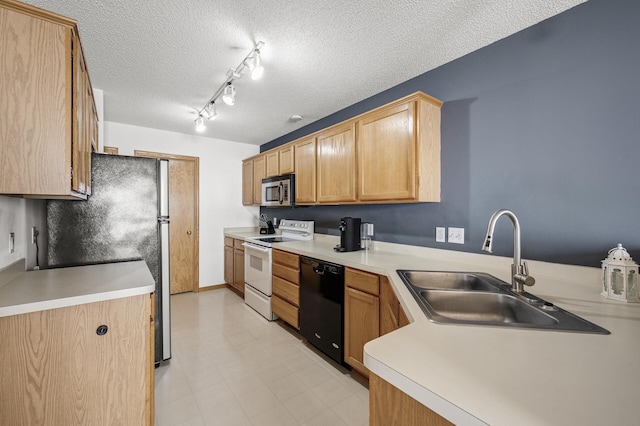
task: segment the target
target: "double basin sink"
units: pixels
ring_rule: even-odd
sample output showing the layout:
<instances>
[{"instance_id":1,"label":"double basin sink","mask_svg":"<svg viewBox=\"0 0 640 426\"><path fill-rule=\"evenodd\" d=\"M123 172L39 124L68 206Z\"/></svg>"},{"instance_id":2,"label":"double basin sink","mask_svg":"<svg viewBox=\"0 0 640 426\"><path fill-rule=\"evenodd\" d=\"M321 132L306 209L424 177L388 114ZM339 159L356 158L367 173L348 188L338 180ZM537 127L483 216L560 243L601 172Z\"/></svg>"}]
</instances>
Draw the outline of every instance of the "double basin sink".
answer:
<instances>
[{"instance_id":1,"label":"double basin sink","mask_svg":"<svg viewBox=\"0 0 640 426\"><path fill-rule=\"evenodd\" d=\"M537 297L527 293L517 294L512 291L510 285L490 275L482 273L422 271L414 270L397 270L399 275L428 318L434 323L469 325L479 325L586 333L609 334L609 331Z\"/></svg>"}]
</instances>

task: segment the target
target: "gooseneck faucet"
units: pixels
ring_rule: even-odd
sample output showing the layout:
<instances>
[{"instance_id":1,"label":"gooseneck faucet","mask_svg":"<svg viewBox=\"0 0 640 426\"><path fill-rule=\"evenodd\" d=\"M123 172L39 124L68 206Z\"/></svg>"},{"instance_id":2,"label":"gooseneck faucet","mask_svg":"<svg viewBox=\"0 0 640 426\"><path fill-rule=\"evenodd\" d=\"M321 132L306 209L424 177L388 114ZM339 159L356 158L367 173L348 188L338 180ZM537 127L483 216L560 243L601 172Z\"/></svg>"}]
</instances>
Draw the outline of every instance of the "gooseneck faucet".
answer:
<instances>
[{"instance_id":1,"label":"gooseneck faucet","mask_svg":"<svg viewBox=\"0 0 640 426\"><path fill-rule=\"evenodd\" d=\"M493 213L489 221L486 235L483 243L482 250L487 252L492 253L493 235L496 223L499 218L504 215L510 219L514 227L513 238L513 248L512 281L512 290L517 293L524 293L523 285L531 286L535 284L535 279L529 275L528 266L526 261L523 263L521 259L520 228L519 222L516 216L511 210L505 209L500 209Z\"/></svg>"}]
</instances>

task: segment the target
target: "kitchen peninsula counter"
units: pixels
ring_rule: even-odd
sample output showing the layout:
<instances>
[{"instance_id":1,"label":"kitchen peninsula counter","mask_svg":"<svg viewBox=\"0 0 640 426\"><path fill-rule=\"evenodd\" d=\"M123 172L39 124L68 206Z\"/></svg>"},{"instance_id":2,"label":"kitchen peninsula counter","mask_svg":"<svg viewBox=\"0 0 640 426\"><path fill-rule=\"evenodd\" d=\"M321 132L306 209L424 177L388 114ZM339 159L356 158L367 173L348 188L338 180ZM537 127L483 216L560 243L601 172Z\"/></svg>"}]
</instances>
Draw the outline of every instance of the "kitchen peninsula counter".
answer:
<instances>
[{"instance_id":1,"label":"kitchen peninsula counter","mask_svg":"<svg viewBox=\"0 0 640 426\"><path fill-rule=\"evenodd\" d=\"M594 268L529 261L530 272L537 280L529 292L611 331L611 335L605 335L482 326L443 325L429 322L396 272L397 269L486 272L510 283L511 258L377 242L373 251L338 253L332 249L339 241L338 237L316 234L315 240L273 244L274 248L387 276L411 324L367 343L364 349L365 364L370 371L455 424L462 425L567 425L638 424L637 396L640 392L640 304L627 304L600 297L600 268ZM224 235L242 239L250 233L226 229Z\"/></svg>"},{"instance_id":2,"label":"kitchen peninsula counter","mask_svg":"<svg viewBox=\"0 0 640 426\"><path fill-rule=\"evenodd\" d=\"M145 262L141 261L124 262L24 272L24 262L18 262L1 272L11 277L0 286L0 317L3 317L114 299L152 293L155 289L155 282ZM11 271L19 268L23 270L17 273Z\"/></svg>"}]
</instances>

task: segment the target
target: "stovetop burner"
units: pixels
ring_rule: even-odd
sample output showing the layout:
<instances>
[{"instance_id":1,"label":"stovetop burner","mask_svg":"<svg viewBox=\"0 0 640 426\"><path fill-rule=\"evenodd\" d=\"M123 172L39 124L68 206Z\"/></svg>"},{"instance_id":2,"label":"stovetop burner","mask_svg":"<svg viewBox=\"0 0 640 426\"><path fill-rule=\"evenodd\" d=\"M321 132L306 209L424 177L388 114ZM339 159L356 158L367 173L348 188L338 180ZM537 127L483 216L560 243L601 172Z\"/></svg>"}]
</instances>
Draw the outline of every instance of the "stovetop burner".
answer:
<instances>
[{"instance_id":1,"label":"stovetop burner","mask_svg":"<svg viewBox=\"0 0 640 426\"><path fill-rule=\"evenodd\" d=\"M251 242L255 244L270 247L274 243L298 241L305 241L313 239L314 225L314 221L307 221L289 220L283 219L280 224L280 227L282 234L278 236L264 237L255 237L247 239L247 242Z\"/></svg>"}]
</instances>

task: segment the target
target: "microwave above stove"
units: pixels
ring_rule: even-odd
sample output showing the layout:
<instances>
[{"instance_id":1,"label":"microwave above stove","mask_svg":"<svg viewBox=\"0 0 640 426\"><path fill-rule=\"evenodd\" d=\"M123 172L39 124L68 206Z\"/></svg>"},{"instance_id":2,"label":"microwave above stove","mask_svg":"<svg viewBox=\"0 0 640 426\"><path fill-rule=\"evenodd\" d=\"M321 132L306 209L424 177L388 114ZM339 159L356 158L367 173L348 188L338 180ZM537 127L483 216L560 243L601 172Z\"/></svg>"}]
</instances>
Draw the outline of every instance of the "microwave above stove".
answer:
<instances>
[{"instance_id":1,"label":"microwave above stove","mask_svg":"<svg viewBox=\"0 0 640 426\"><path fill-rule=\"evenodd\" d=\"M287 174L284 175L266 178L262 180L262 199L261 206L295 206L295 174Z\"/></svg>"}]
</instances>

